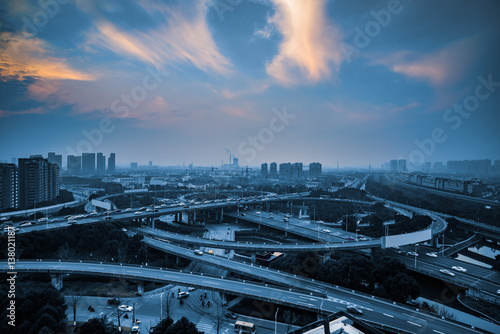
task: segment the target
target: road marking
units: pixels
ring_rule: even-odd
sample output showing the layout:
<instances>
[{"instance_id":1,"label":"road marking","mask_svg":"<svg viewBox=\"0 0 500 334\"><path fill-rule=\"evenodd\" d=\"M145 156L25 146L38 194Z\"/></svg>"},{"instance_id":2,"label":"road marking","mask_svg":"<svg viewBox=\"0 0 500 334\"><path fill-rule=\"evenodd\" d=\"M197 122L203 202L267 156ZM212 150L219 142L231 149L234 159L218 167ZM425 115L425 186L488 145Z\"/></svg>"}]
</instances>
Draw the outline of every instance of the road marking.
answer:
<instances>
[{"instance_id":1,"label":"road marking","mask_svg":"<svg viewBox=\"0 0 500 334\"><path fill-rule=\"evenodd\" d=\"M406 321L409 323L416 326L421 327L421 325L410 321Z\"/></svg>"},{"instance_id":2,"label":"road marking","mask_svg":"<svg viewBox=\"0 0 500 334\"><path fill-rule=\"evenodd\" d=\"M393 316L389 314L383 313L383 315L393 318L395 316Z\"/></svg>"}]
</instances>

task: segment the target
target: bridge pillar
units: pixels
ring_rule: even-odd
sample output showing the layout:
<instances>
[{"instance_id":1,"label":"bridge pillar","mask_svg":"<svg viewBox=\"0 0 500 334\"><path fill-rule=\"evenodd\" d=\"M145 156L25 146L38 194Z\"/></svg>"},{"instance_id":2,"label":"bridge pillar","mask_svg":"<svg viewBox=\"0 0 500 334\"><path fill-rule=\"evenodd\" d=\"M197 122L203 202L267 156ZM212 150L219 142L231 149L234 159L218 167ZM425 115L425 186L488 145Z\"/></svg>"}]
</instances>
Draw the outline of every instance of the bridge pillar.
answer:
<instances>
[{"instance_id":1,"label":"bridge pillar","mask_svg":"<svg viewBox=\"0 0 500 334\"><path fill-rule=\"evenodd\" d=\"M179 258L180 260L179 256L175 256L175 265L178 266L179 262Z\"/></svg>"},{"instance_id":2,"label":"bridge pillar","mask_svg":"<svg viewBox=\"0 0 500 334\"><path fill-rule=\"evenodd\" d=\"M178 222L182 222L182 212L179 212L178 221Z\"/></svg>"},{"instance_id":3,"label":"bridge pillar","mask_svg":"<svg viewBox=\"0 0 500 334\"><path fill-rule=\"evenodd\" d=\"M252 252L251 255L251 263L255 264L256 262L256 252Z\"/></svg>"},{"instance_id":4,"label":"bridge pillar","mask_svg":"<svg viewBox=\"0 0 500 334\"><path fill-rule=\"evenodd\" d=\"M143 295L144 293L144 281L140 280L138 281L137 290L137 294L139 295Z\"/></svg>"},{"instance_id":5,"label":"bridge pillar","mask_svg":"<svg viewBox=\"0 0 500 334\"><path fill-rule=\"evenodd\" d=\"M331 257L332 253L331 251L327 251L329 252L324 252L323 259L323 263L327 262Z\"/></svg>"},{"instance_id":6,"label":"bridge pillar","mask_svg":"<svg viewBox=\"0 0 500 334\"><path fill-rule=\"evenodd\" d=\"M154 226L155 223L154 216L151 220L151 227L154 228L155 228L155 224Z\"/></svg>"},{"instance_id":7,"label":"bridge pillar","mask_svg":"<svg viewBox=\"0 0 500 334\"><path fill-rule=\"evenodd\" d=\"M196 212L195 210L193 213L193 221L195 222L197 217Z\"/></svg>"},{"instance_id":8,"label":"bridge pillar","mask_svg":"<svg viewBox=\"0 0 500 334\"><path fill-rule=\"evenodd\" d=\"M221 210L220 215L220 220L222 223L224 212L223 211L223 207L222 209L221 207L220 212Z\"/></svg>"},{"instance_id":9,"label":"bridge pillar","mask_svg":"<svg viewBox=\"0 0 500 334\"><path fill-rule=\"evenodd\" d=\"M62 274L50 274L52 284L57 290L61 290L63 286L63 278Z\"/></svg>"},{"instance_id":10,"label":"bridge pillar","mask_svg":"<svg viewBox=\"0 0 500 334\"><path fill-rule=\"evenodd\" d=\"M439 236L434 236L433 238L432 236L431 243L431 247L437 247L438 244L438 240Z\"/></svg>"},{"instance_id":11,"label":"bridge pillar","mask_svg":"<svg viewBox=\"0 0 500 334\"><path fill-rule=\"evenodd\" d=\"M216 215L215 220L219 220L219 211L220 210L216 209Z\"/></svg>"}]
</instances>

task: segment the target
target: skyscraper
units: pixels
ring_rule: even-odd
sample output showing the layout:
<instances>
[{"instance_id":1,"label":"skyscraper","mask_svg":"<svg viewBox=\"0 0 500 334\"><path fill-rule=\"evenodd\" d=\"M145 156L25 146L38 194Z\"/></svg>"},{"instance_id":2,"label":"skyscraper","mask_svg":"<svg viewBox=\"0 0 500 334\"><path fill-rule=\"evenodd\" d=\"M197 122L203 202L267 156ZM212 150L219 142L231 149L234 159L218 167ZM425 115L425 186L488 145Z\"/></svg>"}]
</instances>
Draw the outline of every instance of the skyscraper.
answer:
<instances>
[{"instance_id":1,"label":"skyscraper","mask_svg":"<svg viewBox=\"0 0 500 334\"><path fill-rule=\"evenodd\" d=\"M115 171L115 153L110 153L108 160L108 172L110 173L114 173Z\"/></svg>"},{"instance_id":2,"label":"skyscraper","mask_svg":"<svg viewBox=\"0 0 500 334\"><path fill-rule=\"evenodd\" d=\"M68 155L67 158L67 172L70 174L80 174L82 170L82 157L80 156Z\"/></svg>"},{"instance_id":3,"label":"skyscraper","mask_svg":"<svg viewBox=\"0 0 500 334\"><path fill-rule=\"evenodd\" d=\"M29 158L23 159L19 159L19 206L22 208L32 207L40 202L52 200L59 195L59 169L56 163L48 163L48 160L40 156L32 156Z\"/></svg>"},{"instance_id":4,"label":"skyscraper","mask_svg":"<svg viewBox=\"0 0 500 334\"><path fill-rule=\"evenodd\" d=\"M82 153L82 173L85 175L91 175L95 174L96 168L96 157L95 153Z\"/></svg>"},{"instance_id":5,"label":"skyscraper","mask_svg":"<svg viewBox=\"0 0 500 334\"><path fill-rule=\"evenodd\" d=\"M266 163L262 163L261 166L261 177L266 178L267 178L268 174L268 164Z\"/></svg>"},{"instance_id":6,"label":"skyscraper","mask_svg":"<svg viewBox=\"0 0 500 334\"><path fill-rule=\"evenodd\" d=\"M291 169L292 178L297 179L302 179L303 177L303 163L299 162L292 164Z\"/></svg>"},{"instance_id":7,"label":"skyscraper","mask_svg":"<svg viewBox=\"0 0 500 334\"><path fill-rule=\"evenodd\" d=\"M8 164L0 163L0 210L11 208L19 208L19 171L18 167L14 164Z\"/></svg>"},{"instance_id":8,"label":"skyscraper","mask_svg":"<svg viewBox=\"0 0 500 334\"><path fill-rule=\"evenodd\" d=\"M130 164L130 168L133 169L137 169L138 167L138 163L136 162L131 162Z\"/></svg>"},{"instance_id":9,"label":"skyscraper","mask_svg":"<svg viewBox=\"0 0 500 334\"><path fill-rule=\"evenodd\" d=\"M320 177L322 174L322 164L318 162L314 162L309 164L309 176L312 178Z\"/></svg>"},{"instance_id":10,"label":"skyscraper","mask_svg":"<svg viewBox=\"0 0 500 334\"><path fill-rule=\"evenodd\" d=\"M277 177L277 166L276 162L272 162L271 164L270 162L270 178L272 179L276 179Z\"/></svg>"},{"instance_id":11,"label":"skyscraper","mask_svg":"<svg viewBox=\"0 0 500 334\"><path fill-rule=\"evenodd\" d=\"M98 152L97 155L97 166L96 170L97 174L102 174L105 172L106 158L103 154L103 153Z\"/></svg>"},{"instance_id":12,"label":"skyscraper","mask_svg":"<svg viewBox=\"0 0 500 334\"><path fill-rule=\"evenodd\" d=\"M279 178L282 179L291 179L292 177L292 167L291 163L283 163L279 165Z\"/></svg>"}]
</instances>

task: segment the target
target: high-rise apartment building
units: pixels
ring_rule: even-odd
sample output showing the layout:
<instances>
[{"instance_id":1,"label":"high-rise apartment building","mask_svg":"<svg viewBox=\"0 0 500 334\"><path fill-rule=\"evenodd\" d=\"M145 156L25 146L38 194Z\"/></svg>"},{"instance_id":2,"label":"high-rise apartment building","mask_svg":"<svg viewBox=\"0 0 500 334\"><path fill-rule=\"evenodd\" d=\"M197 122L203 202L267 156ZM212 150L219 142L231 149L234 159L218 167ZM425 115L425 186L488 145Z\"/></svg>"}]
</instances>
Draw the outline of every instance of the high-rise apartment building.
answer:
<instances>
[{"instance_id":1,"label":"high-rise apartment building","mask_svg":"<svg viewBox=\"0 0 500 334\"><path fill-rule=\"evenodd\" d=\"M322 164L318 162L314 162L309 164L309 176L312 178L320 177L322 174Z\"/></svg>"},{"instance_id":2,"label":"high-rise apartment building","mask_svg":"<svg viewBox=\"0 0 500 334\"><path fill-rule=\"evenodd\" d=\"M61 169L62 171L62 155L58 155L54 153L56 152L49 152L48 155L48 162L51 163L56 163L58 166L60 171Z\"/></svg>"},{"instance_id":3,"label":"high-rise apartment building","mask_svg":"<svg viewBox=\"0 0 500 334\"><path fill-rule=\"evenodd\" d=\"M261 177L266 178L267 180L268 174L268 164L266 163L262 163L261 166Z\"/></svg>"},{"instance_id":4,"label":"high-rise apartment building","mask_svg":"<svg viewBox=\"0 0 500 334\"><path fill-rule=\"evenodd\" d=\"M101 174L105 173L106 167L105 169L106 163L106 158L103 154L103 153L98 152L97 154L96 169L97 174Z\"/></svg>"},{"instance_id":5,"label":"high-rise apartment building","mask_svg":"<svg viewBox=\"0 0 500 334\"><path fill-rule=\"evenodd\" d=\"M80 156L68 155L67 158L67 172L71 174L80 174L82 171L82 157Z\"/></svg>"},{"instance_id":6,"label":"high-rise apartment building","mask_svg":"<svg viewBox=\"0 0 500 334\"><path fill-rule=\"evenodd\" d=\"M18 167L14 164L0 163L0 210L11 208L19 208L19 171Z\"/></svg>"},{"instance_id":7,"label":"high-rise apartment building","mask_svg":"<svg viewBox=\"0 0 500 334\"><path fill-rule=\"evenodd\" d=\"M50 201L59 195L60 178L59 169L56 163L49 163L48 160L40 156L32 156L29 158L19 158L19 206L22 208L27 208L35 206L37 203L45 201Z\"/></svg>"},{"instance_id":8,"label":"high-rise apartment building","mask_svg":"<svg viewBox=\"0 0 500 334\"><path fill-rule=\"evenodd\" d=\"M108 160L108 172L110 173L114 173L115 171L115 153L110 153Z\"/></svg>"},{"instance_id":9,"label":"high-rise apartment building","mask_svg":"<svg viewBox=\"0 0 500 334\"><path fill-rule=\"evenodd\" d=\"M276 162L272 162L271 164L270 162L270 174L269 174L271 179L276 179L278 175L277 172L277 166Z\"/></svg>"},{"instance_id":10,"label":"high-rise apartment building","mask_svg":"<svg viewBox=\"0 0 500 334\"><path fill-rule=\"evenodd\" d=\"M82 174L87 175L91 175L95 174L96 168L96 157L95 153L82 153Z\"/></svg>"},{"instance_id":11,"label":"high-rise apartment building","mask_svg":"<svg viewBox=\"0 0 500 334\"><path fill-rule=\"evenodd\" d=\"M291 175L293 179L302 179L303 177L303 163L299 162L298 162L291 164Z\"/></svg>"},{"instance_id":12,"label":"high-rise apartment building","mask_svg":"<svg viewBox=\"0 0 500 334\"><path fill-rule=\"evenodd\" d=\"M282 179L291 179L292 177L292 167L291 163L283 163L279 165L279 178Z\"/></svg>"}]
</instances>

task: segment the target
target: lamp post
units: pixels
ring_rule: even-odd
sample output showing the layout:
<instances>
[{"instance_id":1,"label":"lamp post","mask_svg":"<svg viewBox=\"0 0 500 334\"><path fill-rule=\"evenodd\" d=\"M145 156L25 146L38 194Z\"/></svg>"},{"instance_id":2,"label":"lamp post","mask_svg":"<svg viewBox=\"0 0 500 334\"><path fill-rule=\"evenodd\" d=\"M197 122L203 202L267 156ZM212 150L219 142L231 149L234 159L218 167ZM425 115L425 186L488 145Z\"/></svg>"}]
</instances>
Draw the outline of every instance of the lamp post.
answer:
<instances>
[{"instance_id":1,"label":"lamp post","mask_svg":"<svg viewBox=\"0 0 500 334\"><path fill-rule=\"evenodd\" d=\"M419 244L417 244L419 243L415 244L415 269L417 266L417 252Z\"/></svg>"},{"instance_id":2,"label":"lamp post","mask_svg":"<svg viewBox=\"0 0 500 334\"><path fill-rule=\"evenodd\" d=\"M277 334L277 317L279 309L278 307L275 314L275 334Z\"/></svg>"}]
</instances>

